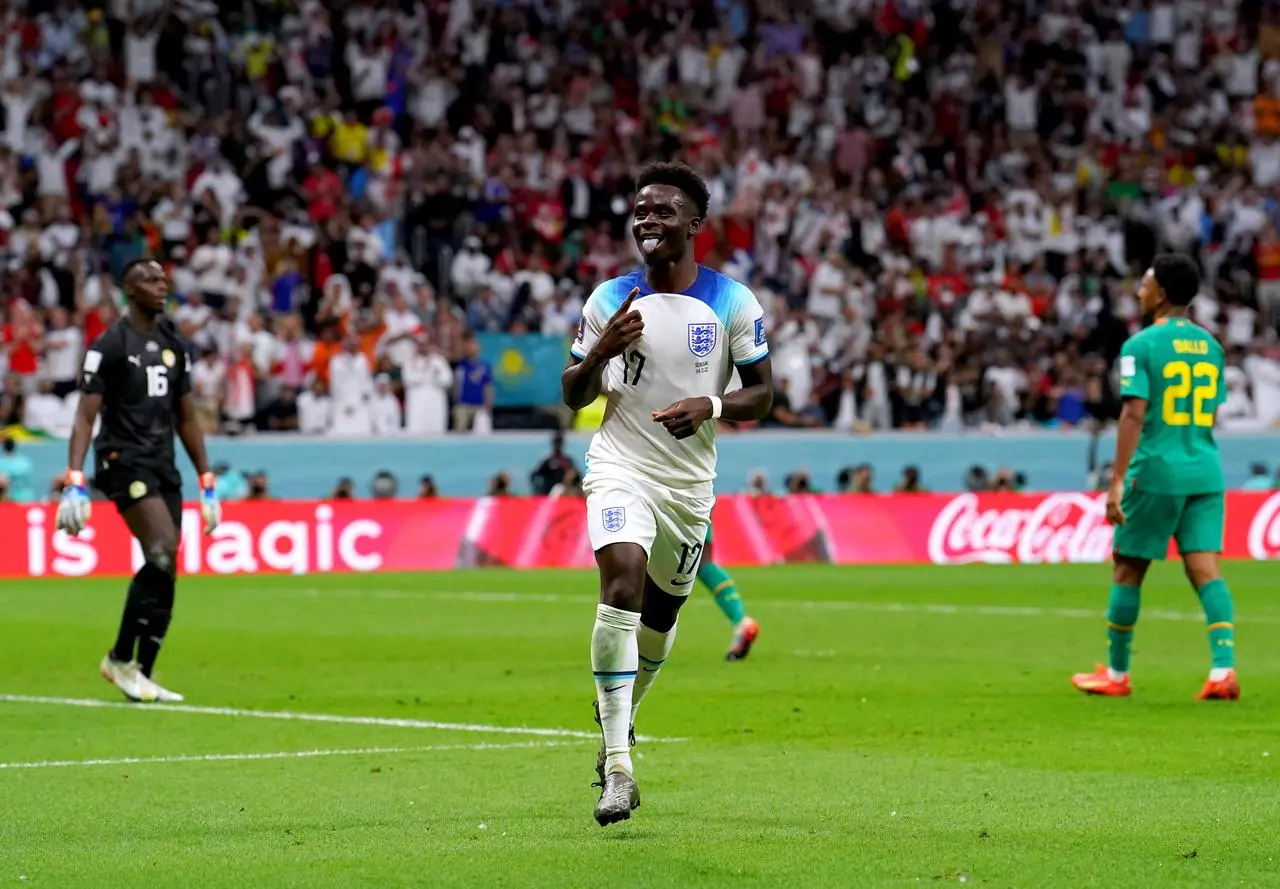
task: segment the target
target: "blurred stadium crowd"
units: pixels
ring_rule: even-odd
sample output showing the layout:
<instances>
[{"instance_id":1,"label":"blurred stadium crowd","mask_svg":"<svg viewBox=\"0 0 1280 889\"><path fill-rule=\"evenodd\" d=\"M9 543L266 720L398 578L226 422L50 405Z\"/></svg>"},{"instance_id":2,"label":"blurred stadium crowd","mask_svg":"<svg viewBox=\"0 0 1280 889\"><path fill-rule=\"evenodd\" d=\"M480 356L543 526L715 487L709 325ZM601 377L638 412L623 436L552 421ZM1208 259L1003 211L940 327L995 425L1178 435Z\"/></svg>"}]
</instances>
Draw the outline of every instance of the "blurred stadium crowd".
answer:
<instances>
[{"instance_id":1,"label":"blurred stadium crowd","mask_svg":"<svg viewBox=\"0 0 1280 889\"><path fill-rule=\"evenodd\" d=\"M1117 414L1111 364L1136 318L1136 280L1158 248L1190 252L1205 271L1195 319L1216 331L1232 352L1224 426L1269 429L1280 419L1280 235L1280 16L1273 5L1235 0L816 0L812 4L753 0L374 0L344 3L55 0L0 3L0 91L5 127L0 140L0 422L66 435L81 351L120 311L116 276L129 259L152 254L170 269L177 295L176 320L196 351L195 392L207 430L367 434L489 429L493 381L471 331L571 333L590 287L637 261L627 227L634 170L653 157L683 158L709 178L714 209L696 245L700 260L749 282L767 309L779 393L770 425L854 429L1077 425Z\"/></svg>"}]
</instances>

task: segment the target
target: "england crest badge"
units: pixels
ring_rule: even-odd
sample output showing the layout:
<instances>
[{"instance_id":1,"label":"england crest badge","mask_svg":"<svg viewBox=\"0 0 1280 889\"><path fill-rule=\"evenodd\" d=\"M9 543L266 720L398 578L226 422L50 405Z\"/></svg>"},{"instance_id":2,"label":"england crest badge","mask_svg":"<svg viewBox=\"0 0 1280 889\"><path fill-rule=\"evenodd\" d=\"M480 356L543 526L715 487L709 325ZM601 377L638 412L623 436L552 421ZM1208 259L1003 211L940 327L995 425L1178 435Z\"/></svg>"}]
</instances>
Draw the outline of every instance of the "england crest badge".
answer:
<instances>
[{"instance_id":1,"label":"england crest badge","mask_svg":"<svg viewBox=\"0 0 1280 889\"><path fill-rule=\"evenodd\" d=\"M714 350L717 340L717 325L713 323L690 323L688 327L688 345L691 352L698 358L705 358Z\"/></svg>"}]
</instances>

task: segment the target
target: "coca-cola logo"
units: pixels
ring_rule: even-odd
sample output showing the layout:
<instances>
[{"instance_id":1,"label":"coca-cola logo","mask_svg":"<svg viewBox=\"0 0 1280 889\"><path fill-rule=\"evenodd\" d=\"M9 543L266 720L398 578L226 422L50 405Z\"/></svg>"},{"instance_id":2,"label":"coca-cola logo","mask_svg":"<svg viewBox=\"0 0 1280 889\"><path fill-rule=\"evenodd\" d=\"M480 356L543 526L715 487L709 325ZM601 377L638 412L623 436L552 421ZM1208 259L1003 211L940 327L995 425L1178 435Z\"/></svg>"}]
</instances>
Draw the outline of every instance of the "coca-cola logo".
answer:
<instances>
[{"instance_id":1,"label":"coca-cola logo","mask_svg":"<svg viewBox=\"0 0 1280 889\"><path fill-rule=\"evenodd\" d=\"M1020 563L1103 562L1111 555L1113 540L1112 530L1105 520L1105 494L1059 493L1038 499L1026 498L1027 507L1009 507L1010 498L1000 498L1000 505L985 506L977 494L965 494L955 497L938 513L929 532L928 556L934 564L995 563Z\"/></svg>"},{"instance_id":2,"label":"coca-cola logo","mask_svg":"<svg viewBox=\"0 0 1280 889\"><path fill-rule=\"evenodd\" d=\"M1247 540L1249 554L1253 559L1264 560L1280 558L1280 492L1269 497L1257 510L1250 525Z\"/></svg>"}]
</instances>

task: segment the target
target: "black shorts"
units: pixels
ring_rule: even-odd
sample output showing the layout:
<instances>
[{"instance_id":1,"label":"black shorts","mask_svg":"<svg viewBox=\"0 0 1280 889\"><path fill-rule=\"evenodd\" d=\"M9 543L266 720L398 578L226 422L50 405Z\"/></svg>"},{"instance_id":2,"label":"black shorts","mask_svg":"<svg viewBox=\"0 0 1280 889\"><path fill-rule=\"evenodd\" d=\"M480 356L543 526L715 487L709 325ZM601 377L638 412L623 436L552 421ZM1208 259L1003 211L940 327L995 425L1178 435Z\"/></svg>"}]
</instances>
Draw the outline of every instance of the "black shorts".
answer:
<instances>
[{"instance_id":1,"label":"black shorts","mask_svg":"<svg viewBox=\"0 0 1280 889\"><path fill-rule=\"evenodd\" d=\"M180 483L172 482L167 473L141 465L132 466L116 464L97 473L93 481L95 486L113 503L122 515L139 502L150 497L159 497L163 499L176 528L180 531L182 514L182 493Z\"/></svg>"}]
</instances>

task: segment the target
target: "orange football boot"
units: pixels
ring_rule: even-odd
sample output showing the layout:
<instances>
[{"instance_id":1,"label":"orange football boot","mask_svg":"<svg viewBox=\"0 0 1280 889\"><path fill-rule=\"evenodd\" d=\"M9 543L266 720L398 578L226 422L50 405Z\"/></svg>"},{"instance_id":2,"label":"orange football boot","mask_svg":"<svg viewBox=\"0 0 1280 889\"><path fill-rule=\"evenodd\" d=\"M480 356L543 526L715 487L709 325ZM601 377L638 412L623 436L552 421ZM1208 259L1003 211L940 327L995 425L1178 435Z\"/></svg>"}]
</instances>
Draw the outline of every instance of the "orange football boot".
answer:
<instances>
[{"instance_id":1,"label":"orange football boot","mask_svg":"<svg viewBox=\"0 0 1280 889\"><path fill-rule=\"evenodd\" d=\"M726 660L733 661L745 659L748 655L759 634L759 626L757 622L747 615L735 628L732 640L731 646L726 653Z\"/></svg>"},{"instance_id":2,"label":"orange football boot","mask_svg":"<svg viewBox=\"0 0 1280 889\"><path fill-rule=\"evenodd\" d=\"M1238 700L1240 696L1240 687L1235 670L1233 668L1223 679L1215 681L1211 679L1207 681L1197 696L1197 700Z\"/></svg>"},{"instance_id":3,"label":"orange football boot","mask_svg":"<svg viewBox=\"0 0 1280 889\"><path fill-rule=\"evenodd\" d=\"M1093 673L1079 673L1072 676L1072 683L1075 688L1087 694L1120 697L1129 696L1132 691L1128 675L1119 680L1112 679L1104 665L1098 665Z\"/></svg>"}]
</instances>

